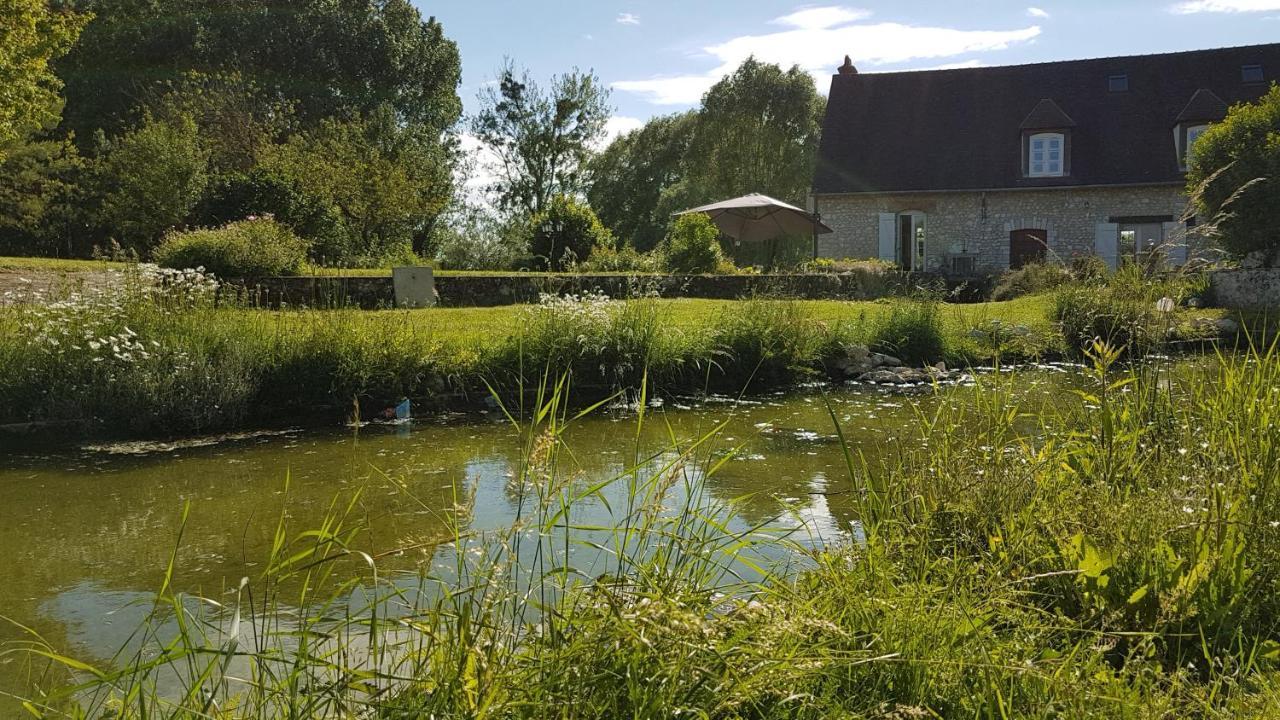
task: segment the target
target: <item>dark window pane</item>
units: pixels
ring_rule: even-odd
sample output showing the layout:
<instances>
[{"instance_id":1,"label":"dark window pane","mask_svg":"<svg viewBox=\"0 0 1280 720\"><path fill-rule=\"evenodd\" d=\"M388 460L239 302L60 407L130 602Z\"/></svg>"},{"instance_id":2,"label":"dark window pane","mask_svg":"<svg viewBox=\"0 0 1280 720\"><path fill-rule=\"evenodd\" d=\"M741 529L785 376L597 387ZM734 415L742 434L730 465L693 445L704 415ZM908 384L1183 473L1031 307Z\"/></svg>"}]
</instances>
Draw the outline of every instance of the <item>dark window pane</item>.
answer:
<instances>
[{"instance_id":1,"label":"dark window pane","mask_svg":"<svg viewBox=\"0 0 1280 720\"><path fill-rule=\"evenodd\" d=\"M1261 65L1246 65L1242 67L1242 82L1262 82L1264 79L1263 69Z\"/></svg>"},{"instance_id":2,"label":"dark window pane","mask_svg":"<svg viewBox=\"0 0 1280 720\"><path fill-rule=\"evenodd\" d=\"M1123 92L1129 89L1128 75L1124 74L1120 75L1113 75L1109 77L1108 83L1109 91L1114 92Z\"/></svg>"}]
</instances>

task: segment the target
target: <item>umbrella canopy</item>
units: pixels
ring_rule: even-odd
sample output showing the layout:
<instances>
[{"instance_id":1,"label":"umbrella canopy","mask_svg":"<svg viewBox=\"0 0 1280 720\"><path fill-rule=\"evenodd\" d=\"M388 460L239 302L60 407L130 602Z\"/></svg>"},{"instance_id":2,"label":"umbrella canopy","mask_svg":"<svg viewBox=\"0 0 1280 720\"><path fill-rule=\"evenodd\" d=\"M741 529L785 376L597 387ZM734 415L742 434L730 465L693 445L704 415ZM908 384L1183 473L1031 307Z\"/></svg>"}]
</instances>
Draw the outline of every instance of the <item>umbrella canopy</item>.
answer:
<instances>
[{"instance_id":1,"label":"umbrella canopy","mask_svg":"<svg viewBox=\"0 0 1280 720\"><path fill-rule=\"evenodd\" d=\"M816 234L828 234L834 232L809 213L799 208L767 196L753 193L748 195L675 213L679 215L702 213L708 215L719 228L722 234L735 239L740 243L765 241L787 236L808 236Z\"/></svg>"}]
</instances>

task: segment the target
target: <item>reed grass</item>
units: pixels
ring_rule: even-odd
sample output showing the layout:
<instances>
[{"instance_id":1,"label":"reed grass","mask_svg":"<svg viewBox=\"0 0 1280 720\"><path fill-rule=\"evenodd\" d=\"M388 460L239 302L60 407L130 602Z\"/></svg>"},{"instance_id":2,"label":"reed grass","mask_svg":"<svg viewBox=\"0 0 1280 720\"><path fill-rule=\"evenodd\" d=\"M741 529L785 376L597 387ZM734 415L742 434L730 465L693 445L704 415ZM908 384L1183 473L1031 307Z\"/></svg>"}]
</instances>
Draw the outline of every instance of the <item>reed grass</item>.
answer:
<instances>
[{"instance_id":1,"label":"reed grass","mask_svg":"<svg viewBox=\"0 0 1280 720\"><path fill-rule=\"evenodd\" d=\"M1030 414L1018 405L1011 375L986 377L968 402L939 403L919 413L915 436L874 465L847 448L847 492L854 494L860 521L845 541L820 545L731 523L733 503L715 502L701 490L723 461L724 440L716 432L654 454L635 443L627 467L609 479L577 476L565 431L584 413L567 404L567 379L539 385L534 402L508 411L526 457L508 488L521 510L515 526L487 536L470 531L464 509L451 516L451 534L430 549L450 559L450 571L396 575L380 568L399 548L362 548L351 499L336 502L322 528L293 528L283 514L266 569L221 600L186 597L171 579L181 566L180 538L151 618L116 661L100 668L60 653L37 638L21 649L32 672L47 684L27 700L32 713L48 717L191 718L325 717L562 718L695 716L717 718L940 717L1047 718L1268 718L1280 711L1276 682L1280 649L1280 357L1274 349L1215 358L1209 368L1190 372L1165 363L1117 367L1120 351L1099 342L1089 349L1091 380L1083 390ZM614 523L588 526L575 519L582 504L610 502ZM658 419L644 413L644 379L635 432ZM592 549L599 564L584 566L576 548Z\"/></svg>"}]
</instances>

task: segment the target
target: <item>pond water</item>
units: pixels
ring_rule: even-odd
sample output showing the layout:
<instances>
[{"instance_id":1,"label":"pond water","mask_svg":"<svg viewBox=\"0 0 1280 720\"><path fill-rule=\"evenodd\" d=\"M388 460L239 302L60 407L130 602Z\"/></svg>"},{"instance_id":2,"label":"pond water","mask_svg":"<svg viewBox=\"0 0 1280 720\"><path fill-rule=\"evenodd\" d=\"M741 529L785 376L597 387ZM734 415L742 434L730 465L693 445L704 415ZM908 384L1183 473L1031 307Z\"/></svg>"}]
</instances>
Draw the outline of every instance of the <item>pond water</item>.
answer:
<instances>
[{"instance_id":1,"label":"pond water","mask_svg":"<svg viewBox=\"0 0 1280 720\"><path fill-rule=\"evenodd\" d=\"M128 444L40 454L11 448L0 460L0 613L39 632L55 649L96 662L106 662L127 640L147 610L145 602L160 587L179 533L184 503L190 503L174 585L181 591L224 598L242 577L261 574L282 511L295 532L319 525L336 497L345 501L360 491L354 514L364 528L359 547L376 552L449 538L451 521L461 517L470 531L496 531L511 524L522 504L512 480L524 457L519 433L496 412L394 425L266 433L168 445ZM731 526L740 529L760 525L811 544L846 541L857 529L843 455L828 413L828 402L853 448L872 457L918 441L918 414L942 402L964 402L971 389L960 387L943 399L926 387L909 394L880 386L819 387L749 399L670 400L649 410L639 435L634 408L605 409L575 421L565 434L568 449L559 463L587 484L619 475L639 456L661 464L724 423L718 434L696 450L708 465L733 450L737 451L699 487L713 499L734 502ZM1027 408L1064 397L1084 380L1074 368L1050 367L1020 371L1016 385ZM621 512L623 489L607 489L575 511L575 522L606 525ZM387 561L391 568L430 564L445 568L450 562L434 548ZM0 653L0 691L17 691L18 660ZM23 639L20 629L0 622L0 645ZM600 553L574 560L585 573L599 570Z\"/></svg>"}]
</instances>

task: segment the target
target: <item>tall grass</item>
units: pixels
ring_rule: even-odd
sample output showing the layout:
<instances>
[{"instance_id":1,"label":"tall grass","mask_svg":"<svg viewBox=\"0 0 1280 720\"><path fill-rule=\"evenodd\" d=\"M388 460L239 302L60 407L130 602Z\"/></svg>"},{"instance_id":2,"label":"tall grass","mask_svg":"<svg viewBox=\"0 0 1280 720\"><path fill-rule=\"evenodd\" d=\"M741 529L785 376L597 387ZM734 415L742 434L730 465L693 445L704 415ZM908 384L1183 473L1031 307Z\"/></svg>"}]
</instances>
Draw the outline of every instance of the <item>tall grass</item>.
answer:
<instances>
[{"instance_id":1,"label":"tall grass","mask_svg":"<svg viewBox=\"0 0 1280 720\"><path fill-rule=\"evenodd\" d=\"M32 658L66 668L86 684L48 692L31 701L39 712L84 716L106 709L118 717L700 717L723 718L944 717L1269 718L1279 713L1280 593L1280 358L1274 350L1218 359L1205 371L1150 365L1118 369L1119 351L1099 342L1089 348L1090 380L1076 397L1059 397L1033 415L1020 406L1008 375L986 378L965 402L945 402L919 414L915 434L874 464L847 450L847 482L862 523L846 543L813 549L753 528L730 530L733 508L707 500L702 482L720 466L716 435L650 455L624 436L633 460L614 478L577 477L564 431L578 417L563 403L564 383L544 391L519 427L526 459L511 482L522 512L516 527L488 538L470 535L462 515L441 546L454 561L451 574L393 577L380 570L388 549L362 548L343 504L335 504L333 520L310 532L282 523L267 570L219 605L182 596L166 581L153 622L140 632L163 649L122 656L113 668L87 668L33 639ZM609 502L617 522L590 528L576 519L583 504ZM605 565L583 566L574 548L590 548ZM791 567L760 564L762 556L791 559ZM158 687L165 672L180 679L175 690Z\"/></svg>"}]
</instances>

